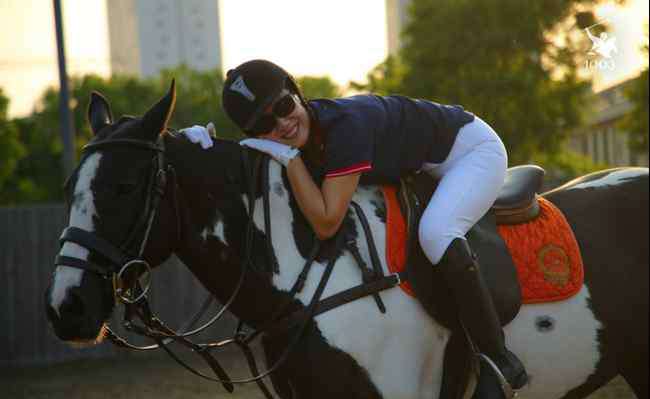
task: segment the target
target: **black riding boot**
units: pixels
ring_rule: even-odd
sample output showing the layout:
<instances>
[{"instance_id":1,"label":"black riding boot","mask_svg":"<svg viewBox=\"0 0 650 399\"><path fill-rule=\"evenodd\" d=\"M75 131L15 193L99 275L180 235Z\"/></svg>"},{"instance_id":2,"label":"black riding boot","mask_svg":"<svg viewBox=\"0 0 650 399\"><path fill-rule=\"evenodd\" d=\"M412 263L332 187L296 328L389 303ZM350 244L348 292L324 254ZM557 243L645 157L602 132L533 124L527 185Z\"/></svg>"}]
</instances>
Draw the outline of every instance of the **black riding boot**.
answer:
<instances>
[{"instance_id":1,"label":"black riding boot","mask_svg":"<svg viewBox=\"0 0 650 399\"><path fill-rule=\"evenodd\" d=\"M439 264L440 270L452 292L460 315L460 319L478 350L490 359L502 373L512 389L521 389L528 383L528 377L524 367L520 360L505 348L505 339L497 312L491 295L480 272L478 262L467 241L463 239L455 239L451 244ZM501 387L495 373L490 372L489 361L482 358L478 392L483 392L481 398L500 398L506 396L503 392L498 392Z\"/></svg>"}]
</instances>

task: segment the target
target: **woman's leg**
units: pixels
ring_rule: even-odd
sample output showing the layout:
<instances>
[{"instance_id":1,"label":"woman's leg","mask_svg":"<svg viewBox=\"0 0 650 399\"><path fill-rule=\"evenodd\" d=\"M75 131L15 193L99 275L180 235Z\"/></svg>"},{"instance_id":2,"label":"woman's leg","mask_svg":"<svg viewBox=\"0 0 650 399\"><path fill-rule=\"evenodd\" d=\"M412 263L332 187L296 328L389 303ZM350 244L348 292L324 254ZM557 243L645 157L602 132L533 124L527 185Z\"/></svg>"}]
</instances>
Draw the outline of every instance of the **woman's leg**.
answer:
<instances>
[{"instance_id":1,"label":"woman's leg","mask_svg":"<svg viewBox=\"0 0 650 399\"><path fill-rule=\"evenodd\" d=\"M420 223L419 236L422 247L429 260L438 267L453 295L462 323L479 351L491 359L512 387L517 389L526 384L528 378L522 363L506 349L500 321L491 296L483 279L478 262L464 236L490 208L496 199L505 179L507 164L507 156L504 146L496 134L485 122L478 119L474 123L467 125L461 130L448 159L440 165L430 165L427 170L440 179L439 185L424 213ZM479 391L486 397L503 397L502 386L485 372L479 382Z\"/></svg>"},{"instance_id":2,"label":"woman's leg","mask_svg":"<svg viewBox=\"0 0 650 399\"><path fill-rule=\"evenodd\" d=\"M504 146L497 134L484 121L478 119L462 128L448 157L441 165L425 165L424 170L440 179L438 187L423 214L419 230L419 239L426 254L433 265L438 264L451 242L456 238L464 238L465 234L485 215L495 201L504 182L507 166L507 154Z\"/></svg>"}]
</instances>

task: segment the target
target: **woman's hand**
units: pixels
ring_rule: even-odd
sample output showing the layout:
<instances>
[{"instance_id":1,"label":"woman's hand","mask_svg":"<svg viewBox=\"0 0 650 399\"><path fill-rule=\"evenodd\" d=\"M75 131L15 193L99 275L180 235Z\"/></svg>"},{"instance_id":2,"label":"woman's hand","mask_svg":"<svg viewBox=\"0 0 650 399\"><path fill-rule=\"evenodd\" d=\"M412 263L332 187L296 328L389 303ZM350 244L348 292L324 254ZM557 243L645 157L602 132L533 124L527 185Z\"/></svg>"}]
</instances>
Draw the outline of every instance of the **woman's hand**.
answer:
<instances>
[{"instance_id":1,"label":"woman's hand","mask_svg":"<svg viewBox=\"0 0 650 399\"><path fill-rule=\"evenodd\" d=\"M301 152L297 149L274 141L263 139L250 138L240 141L240 145L258 150L269 155L286 167L288 166L289 162L297 156Z\"/></svg>"},{"instance_id":2,"label":"woman's hand","mask_svg":"<svg viewBox=\"0 0 650 399\"><path fill-rule=\"evenodd\" d=\"M211 121L206 127L195 125L191 127L179 130L186 137L193 143L199 143L203 149L209 149L213 144L212 137L216 136L214 124Z\"/></svg>"}]
</instances>

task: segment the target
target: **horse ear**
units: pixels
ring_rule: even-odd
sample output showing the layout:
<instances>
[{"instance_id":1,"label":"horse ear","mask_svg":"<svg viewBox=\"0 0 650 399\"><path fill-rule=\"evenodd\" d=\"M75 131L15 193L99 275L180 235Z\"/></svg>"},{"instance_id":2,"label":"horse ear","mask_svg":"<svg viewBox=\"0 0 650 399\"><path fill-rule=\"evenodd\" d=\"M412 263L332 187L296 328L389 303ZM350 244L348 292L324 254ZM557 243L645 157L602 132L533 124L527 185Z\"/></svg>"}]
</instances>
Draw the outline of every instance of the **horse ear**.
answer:
<instances>
[{"instance_id":1,"label":"horse ear","mask_svg":"<svg viewBox=\"0 0 650 399\"><path fill-rule=\"evenodd\" d=\"M166 95L156 104L146 112L143 118L143 124L149 139L154 140L157 138L160 133L164 131L174 110L176 99L175 80L173 79L171 83L170 88Z\"/></svg>"},{"instance_id":2,"label":"horse ear","mask_svg":"<svg viewBox=\"0 0 650 399\"><path fill-rule=\"evenodd\" d=\"M94 91L91 94L87 115L90 126L93 133L96 134L104 127L113 123L113 119L111 109L109 103L102 95Z\"/></svg>"}]
</instances>

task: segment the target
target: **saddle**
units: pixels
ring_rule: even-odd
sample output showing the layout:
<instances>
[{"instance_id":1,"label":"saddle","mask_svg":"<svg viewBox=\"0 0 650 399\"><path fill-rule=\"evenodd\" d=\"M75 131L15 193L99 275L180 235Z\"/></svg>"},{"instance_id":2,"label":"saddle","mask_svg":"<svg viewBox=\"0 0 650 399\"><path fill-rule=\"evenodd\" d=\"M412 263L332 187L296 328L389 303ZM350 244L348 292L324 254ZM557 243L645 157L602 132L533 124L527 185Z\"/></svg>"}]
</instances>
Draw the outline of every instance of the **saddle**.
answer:
<instances>
[{"instance_id":1,"label":"saddle","mask_svg":"<svg viewBox=\"0 0 650 399\"><path fill-rule=\"evenodd\" d=\"M417 231L419 220L424 208L435 191L438 183L427 173L419 173L402 179L398 193L399 203L406 220L407 242L407 270L410 286L429 315L438 322L451 330L452 334L445 353L442 390L440 397L454 399L463 397L470 380L475 364L470 344L462 330L455 307L449 299L451 294L438 268L431 267L419 243ZM528 165L509 169L504 185L492 208L470 231L466 237L471 247L478 255L482 273L492 296L502 324L507 325L516 317L522 305L522 294L516 267L505 242L499 234L498 226L524 224L538 217L540 213L540 206L537 194L543 182L545 171L538 166Z\"/></svg>"},{"instance_id":2,"label":"saddle","mask_svg":"<svg viewBox=\"0 0 650 399\"><path fill-rule=\"evenodd\" d=\"M497 226L521 224L534 220L541 213L537 194L541 187L545 173L542 168L532 165L513 167L508 170L506 180L498 198L490 210L468 233L466 238L474 252L478 254L482 272L494 300L502 325L507 325L517 316L522 304L522 296L516 268L507 246L500 234ZM438 276L438 269L431 267L419 243L417 232L419 220L424 208L435 191L438 183L427 173L419 173L402 179L398 195L401 208L407 222L407 260L409 279L413 290L427 311L433 318L446 327L453 329L456 323L456 312L448 300L450 293L442 278Z\"/></svg>"}]
</instances>

